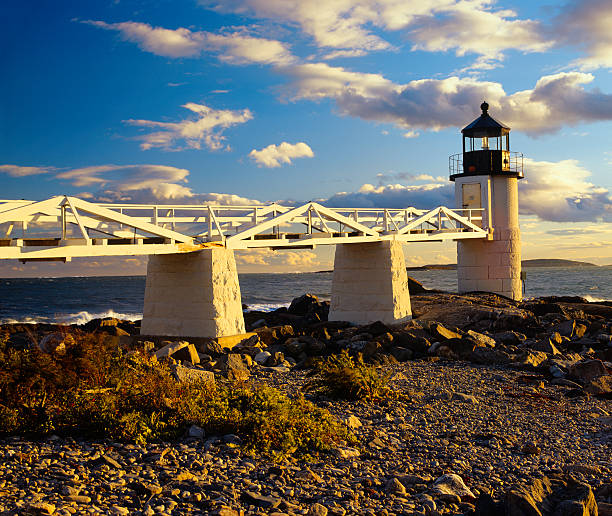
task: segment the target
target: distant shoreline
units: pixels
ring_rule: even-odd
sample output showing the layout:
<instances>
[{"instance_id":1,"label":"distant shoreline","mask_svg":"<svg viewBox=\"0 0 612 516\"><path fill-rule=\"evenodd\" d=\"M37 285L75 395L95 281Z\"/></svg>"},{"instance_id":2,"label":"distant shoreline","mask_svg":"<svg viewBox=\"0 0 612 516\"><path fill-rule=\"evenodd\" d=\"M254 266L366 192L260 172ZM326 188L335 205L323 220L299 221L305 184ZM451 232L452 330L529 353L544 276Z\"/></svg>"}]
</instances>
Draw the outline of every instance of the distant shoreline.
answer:
<instances>
[{"instance_id":1,"label":"distant shoreline","mask_svg":"<svg viewBox=\"0 0 612 516\"><path fill-rule=\"evenodd\" d=\"M599 267L599 265L588 262L560 259L532 259L528 260L522 260L522 268L536 268L559 267L572 267L576 268L591 267ZM456 270L457 266L456 264L426 264L428 265L407 267L407 271L432 270ZM317 273L330 273L334 270L323 270L321 271L317 271Z\"/></svg>"}]
</instances>

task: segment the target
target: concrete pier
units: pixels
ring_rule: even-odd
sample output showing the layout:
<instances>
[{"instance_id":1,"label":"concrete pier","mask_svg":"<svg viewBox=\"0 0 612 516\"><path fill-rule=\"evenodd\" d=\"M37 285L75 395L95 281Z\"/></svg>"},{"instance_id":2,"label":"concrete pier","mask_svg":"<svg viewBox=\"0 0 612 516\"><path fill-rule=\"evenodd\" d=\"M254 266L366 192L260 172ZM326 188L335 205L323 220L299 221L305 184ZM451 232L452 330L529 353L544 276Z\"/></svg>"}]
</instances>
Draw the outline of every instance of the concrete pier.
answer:
<instances>
[{"instance_id":1,"label":"concrete pier","mask_svg":"<svg viewBox=\"0 0 612 516\"><path fill-rule=\"evenodd\" d=\"M458 206L463 202L462 196L462 184L480 182L482 194L482 204L485 209L483 224L492 230L492 240L461 240L457 242L457 261L458 289L460 293L474 291L484 291L497 293L516 300L522 299L521 267L521 246L518 216L518 190L516 177L486 176L473 176L456 179L456 193Z\"/></svg>"},{"instance_id":2,"label":"concrete pier","mask_svg":"<svg viewBox=\"0 0 612 516\"><path fill-rule=\"evenodd\" d=\"M340 244L336 246L329 320L349 321L356 324L366 324L377 321L385 323L396 323L412 319L407 275L401 243L396 241L381 241L383 242L352 244Z\"/></svg>"},{"instance_id":3,"label":"concrete pier","mask_svg":"<svg viewBox=\"0 0 612 516\"><path fill-rule=\"evenodd\" d=\"M223 248L214 248L197 252L189 253L158 255L151 255L148 261L143 318L141 329L141 335L153 335L195 337L217 337L244 333L245 327L242 310L240 290L233 251Z\"/></svg>"}]
</instances>

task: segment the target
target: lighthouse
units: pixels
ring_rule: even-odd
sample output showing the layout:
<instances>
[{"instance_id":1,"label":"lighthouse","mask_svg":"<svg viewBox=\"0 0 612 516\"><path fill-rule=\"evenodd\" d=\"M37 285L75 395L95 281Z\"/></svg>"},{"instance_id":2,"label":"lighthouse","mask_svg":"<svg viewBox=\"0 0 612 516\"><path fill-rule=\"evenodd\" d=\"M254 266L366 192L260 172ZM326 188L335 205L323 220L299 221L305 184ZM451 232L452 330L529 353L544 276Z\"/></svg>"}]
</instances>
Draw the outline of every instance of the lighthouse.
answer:
<instances>
[{"instance_id":1,"label":"lighthouse","mask_svg":"<svg viewBox=\"0 0 612 516\"><path fill-rule=\"evenodd\" d=\"M487 239L457 241L457 269L459 293L478 291L494 292L516 300L522 299L521 270L521 247L518 217L518 180L523 178L523 154L510 151L510 128L491 117L488 113L489 105L485 101L481 105L482 114L462 130L463 152L449 157L450 180L455 182L455 205L460 207L464 216L488 231Z\"/></svg>"}]
</instances>

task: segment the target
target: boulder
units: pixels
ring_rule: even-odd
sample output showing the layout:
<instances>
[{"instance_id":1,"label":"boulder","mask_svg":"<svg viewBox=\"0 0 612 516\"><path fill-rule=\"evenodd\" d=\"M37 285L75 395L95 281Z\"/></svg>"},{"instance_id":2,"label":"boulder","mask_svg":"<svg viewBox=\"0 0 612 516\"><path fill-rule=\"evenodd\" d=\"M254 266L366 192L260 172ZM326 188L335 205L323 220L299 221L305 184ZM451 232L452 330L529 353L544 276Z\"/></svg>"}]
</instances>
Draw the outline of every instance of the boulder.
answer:
<instances>
[{"instance_id":1,"label":"boulder","mask_svg":"<svg viewBox=\"0 0 612 516\"><path fill-rule=\"evenodd\" d=\"M459 357L464 357L470 354L478 347L478 343L473 339L467 336L460 338L452 338L447 340L443 342L443 345L447 347L451 350L452 354Z\"/></svg>"},{"instance_id":2,"label":"boulder","mask_svg":"<svg viewBox=\"0 0 612 516\"><path fill-rule=\"evenodd\" d=\"M372 323L365 326L360 327L359 332L362 333L366 333L372 335L372 337L377 337L383 334L390 332L390 328L380 321L376 321Z\"/></svg>"},{"instance_id":3,"label":"boulder","mask_svg":"<svg viewBox=\"0 0 612 516\"><path fill-rule=\"evenodd\" d=\"M399 362L404 362L413 359L413 351L403 347L397 346L392 348L391 353L394 358Z\"/></svg>"},{"instance_id":4,"label":"boulder","mask_svg":"<svg viewBox=\"0 0 612 516\"><path fill-rule=\"evenodd\" d=\"M467 335L477 342L479 346L483 346L487 347L494 348L496 344L495 339L483 334L472 330L468 330Z\"/></svg>"},{"instance_id":5,"label":"boulder","mask_svg":"<svg viewBox=\"0 0 612 516\"><path fill-rule=\"evenodd\" d=\"M462 335L456 331L447 328L439 323L431 323L429 330L431 334L434 338L436 340L458 339L462 338Z\"/></svg>"},{"instance_id":6,"label":"boulder","mask_svg":"<svg viewBox=\"0 0 612 516\"><path fill-rule=\"evenodd\" d=\"M587 360L589 361L579 362L570 366L568 372L570 376L582 382L588 382L595 378L608 374L606 367L601 360Z\"/></svg>"},{"instance_id":7,"label":"boulder","mask_svg":"<svg viewBox=\"0 0 612 516\"><path fill-rule=\"evenodd\" d=\"M541 366L548 358L547 354L543 352L539 351L526 351L517 357L517 359L514 363L514 365L519 367L526 368L533 368L535 369Z\"/></svg>"},{"instance_id":8,"label":"boulder","mask_svg":"<svg viewBox=\"0 0 612 516\"><path fill-rule=\"evenodd\" d=\"M311 321L314 322L323 320L327 320L327 316L329 311L329 302L320 302L316 296L311 294L305 294L297 298L293 299L287 311L290 315L307 316L319 316L314 318L310 317Z\"/></svg>"},{"instance_id":9,"label":"boulder","mask_svg":"<svg viewBox=\"0 0 612 516\"><path fill-rule=\"evenodd\" d=\"M290 338L285 342L284 346L287 353L292 356L296 357L300 355L301 353L305 351L307 344L299 338Z\"/></svg>"},{"instance_id":10,"label":"boulder","mask_svg":"<svg viewBox=\"0 0 612 516\"><path fill-rule=\"evenodd\" d=\"M560 355L561 353L549 338L542 340L538 341L530 347L534 350L544 352L550 355Z\"/></svg>"},{"instance_id":11,"label":"boulder","mask_svg":"<svg viewBox=\"0 0 612 516\"><path fill-rule=\"evenodd\" d=\"M598 507L591 487L587 484L575 482L571 482L568 487L556 496L561 499L556 505L554 512L554 516L598 516Z\"/></svg>"},{"instance_id":12,"label":"boulder","mask_svg":"<svg viewBox=\"0 0 612 516\"><path fill-rule=\"evenodd\" d=\"M423 284L410 276L408 276L408 290L412 295L417 294L425 293L430 291L431 290L423 286Z\"/></svg>"},{"instance_id":13,"label":"boulder","mask_svg":"<svg viewBox=\"0 0 612 516\"><path fill-rule=\"evenodd\" d=\"M475 499L475 497L471 490L466 486L462 478L458 474L449 473L441 476L436 479L430 492L443 500L452 501L457 498L463 501Z\"/></svg>"},{"instance_id":14,"label":"boulder","mask_svg":"<svg viewBox=\"0 0 612 516\"><path fill-rule=\"evenodd\" d=\"M495 341L505 345L519 345L526 340L526 336L524 334L513 331L506 331L500 332L494 334Z\"/></svg>"},{"instance_id":15,"label":"boulder","mask_svg":"<svg viewBox=\"0 0 612 516\"><path fill-rule=\"evenodd\" d=\"M474 363L486 365L501 364L506 364L510 362L512 358L509 354L501 350L482 347L476 347L473 352L468 355L467 359Z\"/></svg>"},{"instance_id":16,"label":"boulder","mask_svg":"<svg viewBox=\"0 0 612 516\"><path fill-rule=\"evenodd\" d=\"M180 382L203 382L213 384L215 383L214 372L198 368L187 367L177 364L172 367L172 373L176 380Z\"/></svg>"},{"instance_id":17,"label":"boulder","mask_svg":"<svg viewBox=\"0 0 612 516\"><path fill-rule=\"evenodd\" d=\"M612 375L603 375L591 380L585 385L584 390L588 393L601 396L607 395L612 393Z\"/></svg>"},{"instance_id":18,"label":"boulder","mask_svg":"<svg viewBox=\"0 0 612 516\"><path fill-rule=\"evenodd\" d=\"M218 362L222 371L229 380L239 381L243 381L249 378L250 374L246 360L245 360L247 356L235 353L231 353L220 358Z\"/></svg>"},{"instance_id":19,"label":"boulder","mask_svg":"<svg viewBox=\"0 0 612 516\"><path fill-rule=\"evenodd\" d=\"M527 484L512 487L506 494L504 503L506 516L542 516L550 514L552 507L552 502L551 497L553 490L550 480L545 476L542 480L536 479Z\"/></svg>"},{"instance_id":20,"label":"boulder","mask_svg":"<svg viewBox=\"0 0 612 516\"><path fill-rule=\"evenodd\" d=\"M177 341L175 342L165 341L163 347L158 350L153 355L159 360L172 357L174 360L191 362L192 364L196 364L200 363L200 358L194 345L185 341Z\"/></svg>"},{"instance_id":21,"label":"boulder","mask_svg":"<svg viewBox=\"0 0 612 516\"><path fill-rule=\"evenodd\" d=\"M568 337L572 337L574 335L574 331L576 326L575 320L571 319L569 320L563 321L553 326L552 330L559 333L560 335Z\"/></svg>"},{"instance_id":22,"label":"boulder","mask_svg":"<svg viewBox=\"0 0 612 516\"><path fill-rule=\"evenodd\" d=\"M431 345L429 341L424 337L416 334L410 331L402 330L393 333L393 344L397 347L406 348L415 352L425 354Z\"/></svg>"},{"instance_id":23,"label":"boulder","mask_svg":"<svg viewBox=\"0 0 612 516\"><path fill-rule=\"evenodd\" d=\"M563 314L565 313L562 306L557 303L532 303L526 304L522 307L537 316L542 316L549 313L558 314Z\"/></svg>"},{"instance_id":24,"label":"boulder","mask_svg":"<svg viewBox=\"0 0 612 516\"><path fill-rule=\"evenodd\" d=\"M396 478L392 478L387 482L386 487L386 491L391 494L398 496L406 496L406 489L402 483Z\"/></svg>"},{"instance_id":25,"label":"boulder","mask_svg":"<svg viewBox=\"0 0 612 516\"><path fill-rule=\"evenodd\" d=\"M280 326L268 327L256 328L254 331L259 337L262 342L268 346L269 346L294 335L294 331L292 326L288 325L284 325Z\"/></svg>"},{"instance_id":26,"label":"boulder","mask_svg":"<svg viewBox=\"0 0 612 516\"><path fill-rule=\"evenodd\" d=\"M265 364L271 356L272 356L270 352L266 351L262 351L255 355L253 359L257 364L261 365L265 365Z\"/></svg>"}]
</instances>

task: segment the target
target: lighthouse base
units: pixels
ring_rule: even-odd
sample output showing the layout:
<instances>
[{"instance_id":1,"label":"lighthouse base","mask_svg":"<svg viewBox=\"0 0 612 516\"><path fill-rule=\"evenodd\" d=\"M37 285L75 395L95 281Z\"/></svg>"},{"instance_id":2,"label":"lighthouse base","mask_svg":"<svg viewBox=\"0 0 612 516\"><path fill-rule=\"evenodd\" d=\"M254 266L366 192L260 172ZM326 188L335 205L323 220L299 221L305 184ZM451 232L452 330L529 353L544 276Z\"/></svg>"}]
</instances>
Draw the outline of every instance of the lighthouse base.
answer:
<instances>
[{"instance_id":1,"label":"lighthouse base","mask_svg":"<svg viewBox=\"0 0 612 516\"><path fill-rule=\"evenodd\" d=\"M492 241L481 240L457 241L457 267L458 289L459 293L475 291L481 291L497 293L515 300L522 300L520 229L503 230L495 235Z\"/></svg>"}]
</instances>

